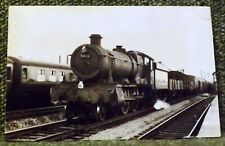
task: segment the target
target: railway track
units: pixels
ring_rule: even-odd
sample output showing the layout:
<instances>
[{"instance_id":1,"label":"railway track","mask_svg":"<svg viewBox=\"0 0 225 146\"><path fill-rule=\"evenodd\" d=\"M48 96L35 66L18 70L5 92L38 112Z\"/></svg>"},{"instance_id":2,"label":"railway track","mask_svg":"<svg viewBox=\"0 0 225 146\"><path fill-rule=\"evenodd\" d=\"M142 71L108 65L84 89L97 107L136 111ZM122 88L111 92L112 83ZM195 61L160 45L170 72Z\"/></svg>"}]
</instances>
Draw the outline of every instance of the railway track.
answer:
<instances>
[{"instance_id":1,"label":"railway track","mask_svg":"<svg viewBox=\"0 0 225 146\"><path fill-rule=\"evenodd\" d=\"M75 117L76 122L72 123L69 123L64 120L47 124L40 125L28 128L7 132L5 134L6 141L47 141L70 140L75 140L88 139L88 137L98 132L127 122L146 115L156 110L150 108L145 110L134 112L136 113L131 113L127 115L109 119L105 121L101 122L86 122L90 120L85 119L84 118L85 122L81 121L79 117ZM199 105L205 103L204 107L209 106L209 102L213 99L211 98L208 99L201 102L197 102L198 100L190 101L196 103L189 106L185 109L181 111L155 127L151 127L147 130L134 137L136 139L144 139L153 138L152 136L156 136L154 138L174 138L178 138L181 134L177 137L173 135L167 134L171 137L162 136L160 135L157 137L157 130L159 134L159 131L165 130L167 123L167 127L172 129L174 133L175 128L184 130L188 128L184 128L183 124L175 123L175 127L170 126L173 122L171 121L182 121L179 117L188 110L191 115L195 112L192 111L199 111L200 114L203 110L192 110L194 107L200 107L204 105ZM194 116L198 124L196 124L192 127L190 136L195 133L195 129L197 128L199 123L201 123L201 118L197 118ZM186 116L183 120L189 121ZM204 109L203 111L206 113L207 109ZM202 119L204 117L203 113L202 115ZM182 115L187 116L187 114ZM193 114L196 115L198 114ZM187 136L189 135L184 135ZM187 126L188 127L188 123Z\"/></svg>"},{"instance_id":2,"label":"railway track","mask_svg":"<svg viewBox=\"0 0 225 146\"><path fill-rule=\"evenodd\" d=\"M23 119L28 118L41 116L46 115L58 113L61 113L65 111L65 105L61 105L59 106L55 106L40 108L33 109L21 110L16 111L6 112L6 115L5 120L8 121Z\"/></svg>"},{"instance_id":3,"label":"railway track","mask_svg":"<svg viewBox=\"0 0 225 146\"><path fill-rule=\"evenodd\" d=\"M171 117L162 122L157 125L146 130L134 137L132 138L135 139L160 139L189 138L197 135L203 120L208 110L211 105L211 101L215 98L211 97L206 99L195 103L180 111Z\"/></svg>"},{"instance_id":4,"label":"railway track","mask_svg":"<svg viewBox=\"0 0 225 146\"><path fill-rule=\"evenodd\" d=\"M18 130L5 133L5 137L6 141L47 141L68 140L80 140L93 134L104 129L112 127L128 121L145 115L154 110L150 108L144 110L133 113L131 113L125 116L122 116L114 118L101 122L88 123L84 124L80 124L82 122L78 122L79 124L69 124L64 120L47 124L45 124L33 127ZM79 118L75 117L76 120L79 120Z\"/></svg>"},{"instance_id":5,"label":"railway track","mask_svg":"<svg viewBox=\"0 0 225 146\"><path fill-rule=\"evenodd\" d=\"M60 120L62 121L53 122L36 126L21 129L7 132L4 134L5 136L6 141L37 141L41 138L45 138L47 136L51 135L54 130L55 129L59 129L64 127L62 126L66 126L66 120ZM36 136L35 138L33 137Z\"/></svg>"}]
</instances>

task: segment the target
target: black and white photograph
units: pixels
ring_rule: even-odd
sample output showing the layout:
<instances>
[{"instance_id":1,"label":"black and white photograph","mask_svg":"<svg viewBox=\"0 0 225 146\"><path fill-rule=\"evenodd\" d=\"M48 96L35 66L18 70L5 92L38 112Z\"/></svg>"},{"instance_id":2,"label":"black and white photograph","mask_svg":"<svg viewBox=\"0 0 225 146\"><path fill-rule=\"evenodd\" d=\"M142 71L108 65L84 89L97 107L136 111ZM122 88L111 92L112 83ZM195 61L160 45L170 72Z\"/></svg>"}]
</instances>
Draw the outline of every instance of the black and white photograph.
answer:
<instances>
[{"instance_id":1,"label":"black and white photograph","mask_svg":"<svg viewBox=\"0 0 225 146\"><path fill-rule=\"evenodd\" d=\"M214 51L211 12L210 7L178 6L9 6L8 29L7 74L7 83L5 129L5 134L6 141L66 141L89 140L139 140L197 138L206 137L221 137Z\"/></svg>"}]
</instances>

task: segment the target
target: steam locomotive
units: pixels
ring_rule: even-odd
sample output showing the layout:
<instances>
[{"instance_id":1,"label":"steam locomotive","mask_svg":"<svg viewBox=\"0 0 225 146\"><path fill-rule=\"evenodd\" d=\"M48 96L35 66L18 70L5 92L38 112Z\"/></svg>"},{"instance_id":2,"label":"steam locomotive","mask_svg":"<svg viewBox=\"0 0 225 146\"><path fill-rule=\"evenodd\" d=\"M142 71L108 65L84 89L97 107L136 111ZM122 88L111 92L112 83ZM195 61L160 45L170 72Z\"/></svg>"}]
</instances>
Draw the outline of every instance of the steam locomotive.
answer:
<instances>
[{"instance_id":1,"label":"steam locomotive","mask_svg":"<svg viewBox=\"0 0 225 146\"><path fill-rule=\"evenodd\" d=\"M111 51L102 47L101 44L101 35L97 34L92 34L90 37L90 44L85 44L81 45L75 49L71 56L71 68L73 72L78 78L77 82L63 83L61 85L51 88L51 99L53 103L67 103L67 119L72 119L74 115L83 114L86 116L94 116L97 120L102 121L106 119L108 113L116 111L124 115L131 111L136 111L141 105L142 107L146 104L151 104L155 102L156 98L161 98L169 100L175 98L181 97L188 94L196 94L200 92L206 92L208 88L209 83L202 81L191 75L187 75L179 71L170 71L160 66L160 64L155 62L153 58L139 51L126 51L122 46L118 46Z\"/></svg>"},{"instance_id":2,"label":"steam locomotive","mask_svg":"<svg viewBox=\"0 0 225 146\"><path fill-rule=\"evenodd\" d=\"M34 108L35 106L39 107L43 106L47 106L51 104L50 97L50 87L54 86L58 84L64 79L69 81L74 80L75 76L69 66L65 65L60 65L56 64L39 62L17 58L16 57L8 56L7 59L7 78L6 76L7 87L6 106L7 110L15 110L27 108Z\"/></svg>"}]
</instances>

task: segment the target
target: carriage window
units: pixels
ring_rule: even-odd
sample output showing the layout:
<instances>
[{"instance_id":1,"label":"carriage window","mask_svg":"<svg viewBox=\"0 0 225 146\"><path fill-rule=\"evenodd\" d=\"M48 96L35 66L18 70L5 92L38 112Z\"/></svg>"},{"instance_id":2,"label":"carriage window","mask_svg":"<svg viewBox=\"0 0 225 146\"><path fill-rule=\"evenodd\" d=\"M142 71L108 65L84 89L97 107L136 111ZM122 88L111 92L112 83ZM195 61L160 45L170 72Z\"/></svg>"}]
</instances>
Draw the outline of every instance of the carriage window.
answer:
<instances>
[{"instance_id":1,"label":"carriage window","mask_svg":"<svg viewBox=\"0 0 225 146\"><path fill-rule=\"evenodd\" d=\"M40 73L39 71L40 75L45 75L45 70L44 69L40 69Z\"/></svg>"},{"instance_id":2,"label":"carriage window","mask_svg":"<svg viewBox=\"0 0 225 146\"><path fill-rule=\"evenodd\" d=\"M7 67L7 80L10 80L11 78L11 67Z\"/></svg>"},{"instance_id":3,"label":"carriage window","mask_svg":"<svg viewBox=\"0 0 225 146\"><path fill-rule=\"evenodd\" d=\"M22 79L27 79L28 75L27 77L27 68L23 68L22 71Z\"/></svg>"},{"instance_id":4,"label":"carriage window","mask_svg":"<svg viewBox=\"0 0 225 146\"><path fill-rule=\"evenodd\" d=\"M52 75L56 75L56 71L52 71L51 74Z\"/></svg>"}]
</instances>

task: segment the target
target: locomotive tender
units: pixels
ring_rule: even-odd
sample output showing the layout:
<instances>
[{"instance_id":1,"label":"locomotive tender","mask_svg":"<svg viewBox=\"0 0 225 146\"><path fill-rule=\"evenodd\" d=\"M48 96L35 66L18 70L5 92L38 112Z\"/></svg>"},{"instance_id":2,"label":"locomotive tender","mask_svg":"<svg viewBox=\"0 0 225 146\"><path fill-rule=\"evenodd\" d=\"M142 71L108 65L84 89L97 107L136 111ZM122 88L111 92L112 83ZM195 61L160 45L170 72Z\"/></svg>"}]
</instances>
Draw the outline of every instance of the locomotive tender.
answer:
<instances>
[{"instance_id":1,"label":"locomotive tender","mask_svg":"<svg viewBox=\"0 0 225 146\"><path fill-rule=\"evenodd\" d=\"M9 110L21 109L26 108L33 108L36 106L47 106L51 104L50 99L50 87L57 85L60 81L66 80L70 81L75 77L68 65L61 65L49 63L45 63L41 62L22 59L10 56L7 56L7 78L6 76L7 87L6 108Z\"/></svg>"},{"instance_id":2,"label":"locomotive tender","mask_svg":"<svg viewBox=\"0 0 225 146\"><path fill-rule=\"evenodd\" d=\"M95 116L97 120L103 121L109 112L118 111L125 115L130 111L136 111L139 105L151 103L152 104L158 98L172 99L172 97L183 96L184 93L196 93L201 90L199 86L203 83L193 76L177 71L169 71L163 68L159 68L160 64L158 64L149 56L141 52L135 51L126 51L122 46L118 46L111 51L102 47L101 42L102 37L98 34L92 34L90 37L90 44L85 44L81 45L75 49L71 56L70 64L73 72L79 79L73 83L64 83L51 89L51 98L52 102L59 102L59 101L67 103L67 118L70 119L76 114L84 114L90 116Z\"/></svg>"}]
</instances>

